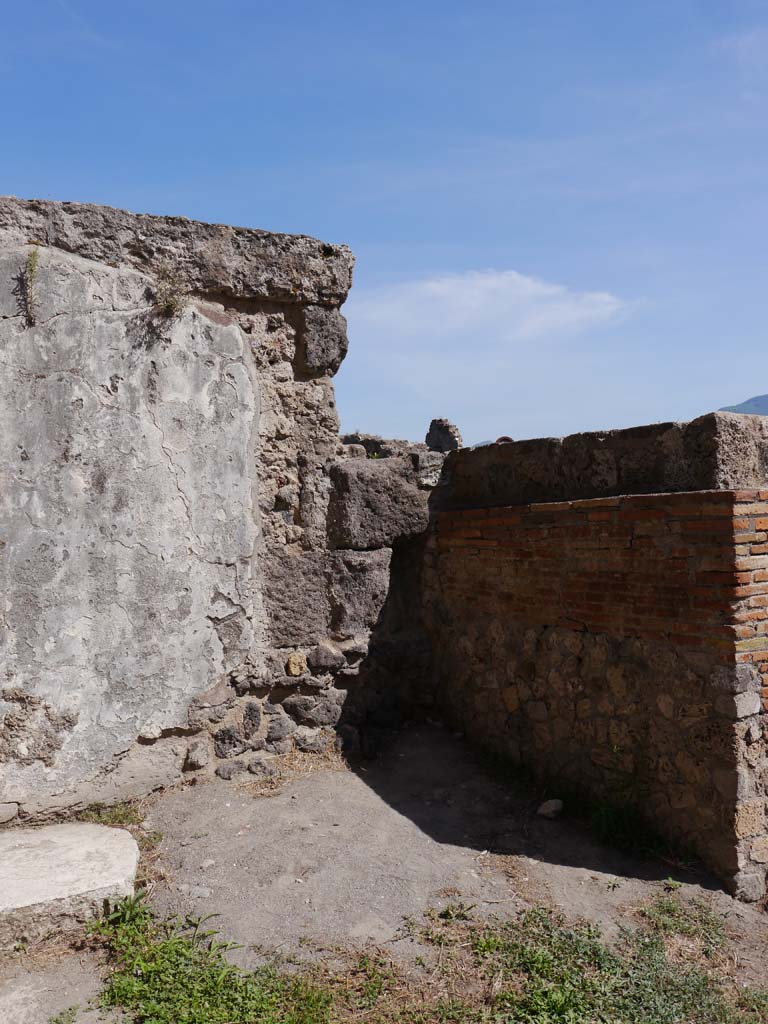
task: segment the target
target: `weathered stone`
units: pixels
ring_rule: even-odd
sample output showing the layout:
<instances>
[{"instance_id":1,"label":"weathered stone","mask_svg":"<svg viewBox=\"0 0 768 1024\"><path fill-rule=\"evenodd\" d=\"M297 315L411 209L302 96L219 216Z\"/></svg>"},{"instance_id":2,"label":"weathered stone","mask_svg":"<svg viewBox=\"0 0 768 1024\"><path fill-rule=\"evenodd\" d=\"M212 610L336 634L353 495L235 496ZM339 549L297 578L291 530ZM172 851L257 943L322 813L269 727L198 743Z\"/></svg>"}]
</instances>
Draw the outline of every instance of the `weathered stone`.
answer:
<instances>
[{"instance_id":1,"label":"weathered stone","mask_svg":"<svg viewBox=\"0 0 768 1024\"><path fill-rule=\"evenodd\" d=\"M34 811L50 796L67 789L75 803L78 791L114 763L138 736L157 738L164 730L184 725L190 700L210 688L248 649L252 641L249 567L256 532L250 496L256 482L251 454L256 433L258 396L238 326L210 322L191 307L155 331L147 297L150 279L133 269L115 269L54 248L40 248L36 277L38 326L25 327L9 287L28 255L30 247L10 245L1 227L12 206L0 199L0 343L4 356L0 372L3 419L0 471L15 483L0 496L0 534L15 539L0 549L6 628L14 642L3 645L3 676L14 678L13 748L4 753L0 798Z\"/></svg>"},{"instance_id":2,"label":"weathered stone","mask_svg":"<svg viewBox=\"0 0 768 1024\"><path fill-rule=\"evenodd\" d=\"M268 778L273 778L279 776L280 772L279 768L266 758L258 758L249 762L248 769L250 773L259 777Z\"/></svg>"},{"instance_id":3,"label":"weathered stone","mask_svg":"<svg viewBox=\"0 0 768 1024\"><path fill-rule=\"evenodd\" d=\"M99 780L123 773L124 753L138 736L157 745L175 729L229 723L237 696L270 688L264 668L269 647L311 646L330 634L329 572L326 556L327 465L338 455L338 419L330 380L346 350L345 321L339 310L349 288L353 258L347 249L310 239L78 205L0 198L0 345L8 359L0 369L5 415L0 471L15 483L0 497L0 534L21 538L0 551L11 643L4 646L3 678L15 680L6 727L0 731L0 801L22 802L25 814L63 800L75 803ZM196 702L218 682L227 692L207 708ZM38 261L29 292L20 283L29 257ZM258 564L253 560L257 515L261 533Z\"/></svg>"},{"instance_id":4,"label":"weathered stone","mask_svg":"<svg viewBox=\"0 0 768 1024\"><path fill-rule=\"evenodd\" d=\"M378 459L384 459L402 457L408 458L415 452L429 452L425 445L402 439L386 439L378 435L356 432L343 435L341 439L344 444L362 447L369 458Z\"/></svg>"},{"instance_id":5,"label":"weathered stone","mask_svg":"<svg viewBox=\"0 0 768 1024\"><path fill-rule=\"evenodd\" d=\"M345 318L338 309L319 306L307 306L303 308L297 355L297 365L299 372L311 377L316 377L335 374L344 358L348 347Z\"/></svg>"},{"instance_id":6,"label":"weathered stone","mask_svg":"<svg viewBox=\"0 0 768 1024\"><path fill-rule=\"evenodd\" d=\"M760 835L766 831L765 799L755 799L742 802L736 809L735 828L736 835L740 838Z\"/></svg>"},{"instance_id":7,"label":"weathered stone","mask_svg":"<svg viewBox=\"0 0 768 1024\"><path fill-rule=\"evenodd\" d=\"M309 653L307 660L309 667L313 674L317 674L336 671L346 663L345 655L337 644L330 640L323 640Z\"/></svg>"},{"instance_id":8,"label":"weathered stone","mask_svg":"<svg viewBox=\"0 0 768 1024\"><path fill-rule=\"evenodd\" d=\"M441 483L434 495L435 507L452 508L518 505L536 502L551 502L626 494L641 494L735 488L764 487L768 429L765 417L712 412L688 423L661 423L621 430L576 434L563 438L544 438L464 448L448 454Z\"/></svg>"},{"instance_id":9,"label":"weathered stone","mask_svg":"<svg viewBox=\"0 0 768 1024\"><path fill-rule=\"evenodd\" d=\"M0 887L0 949L8 950L17 942L39 942L51 936L77 929L101 912L105 900L115 900L132 894L139 857L138 845L128 831L91 824L80 823L55 825L32 829L12 829L0 833L0 863L2 867L3 883Z\"/></svg>"},{"instance_id":10,"label":"weathered stone","mask_svg":"<svg viewBox=\"0 0 768 1024\"><path fill-rule=\"evenodd\" d=\"M753 664L740 664L726 666L717 666L711 676L713 686L728 693L759 692L762 686L761 674Z\"/></svg>"},{"instance_id":11,"label":"weathered stone","mask_svg":"<svg viewBox=\"0 0 768 1024\"><path fill-rule=\"evenodd\" d=\"M243 753L247 747L244 737L242 729L239 725L228 725L217 731L213 736L215 753L218 758L231 758Z\"/></svg>"},{"instance_id":12,"label":"weathered stone","mask_svg":"<svg viewBox=\"0 0 768 1024\"><path fill-rule=\"evenodd\" d=\"M563 801L559 799L551 799L542 803L537 810L537 815L549 819L554 819L560 816L563 810Z\"/></svg>"},{"instance_id":13,"label":"weathered stone","mask_svg":"<svg viewBox=\"0 0 768 1024\"><path fill-rule=\"evenodd\" d=\"M754 862L762 864L768 864L768 836L764 835L757 838L753 839L750 848L750 857Z\"/></svg>"},{"instance_id":14,"label":"weathered stone","mask_svg":"<svg viewBox=\"0 0 768 1024\"><path fill-rule=\"evenodd\" d=\"M460 432L456 426L446 419L438 418L431 421L425 440L427 447L431 450L442 453L446 453L461 448L463 444Z\"/></svg>"},{"instance_id":15,"label":"weathered stone","mask_svg":"<svg viewBox=\"0 0 768 1024\"><path fill-rule=\"evenodd\" d=\"M445 456L441 452L416 450L410 453L410 458L415 474L416 481L421 488L433 488L438 484L445 460Z\"/></svg>"},{"instance_id":16,"label":"weathered stone","mask_svg":"<svg viewBox=\"0 0 768 1024\"><path fill-rule=\"evenodd\" d=\"M300 751L311 753L321 753L328 749L332 741L330 735L320 729L303 726L299 726L293 738L296 746Z\"/></svg>"},{"instance_id":17,"label":"weathered stone","mask_svg":"<svg viewBox=\"0 0 768 1024\"><path fill-rule=\"evenodd\" d=\"M184 763L184 771L190 771L201 770L208 765L210 758L210 752L208 742L202 739L196 739L189 744Z\"/></svg>"},{"instance_id":18,"label":"weathered stone","mask_svg":"<svg viewBox=\"0 0 768 1024\"><path fill-rule=\"evenodd\" d=\"M730 718L739 719L758 714L762 706L760 694L753 692L742 692L729 695L718 696L716 703L716 708L719 713Z\"/></svg>"},{"instance_id":19,"label":"weathered stone","mask_svg":"<svg viewBox=\"0 0 768 1024\"><path fill-rule=\"evenodd\" d=\"M428 520L427 492L419 487L413 468L405 458L346 460L331 467L332 491L328 514L328 533L331 544L338 548L365 550L389 546L399 539L420 533L426 528Z\"/></svg>"},{"instance_id":20,"label":"weathered stone","mask_svg":"<svg viewBox=\"0 0 768 1024\"><path fill-rule=\"evenodd\" d=\"M290 753L293 749L293 736L288 736L288 737L276 740L273 742L267 744L265 749L271 753L280 755Z\"/></svg>"},{"instance_id":21,"label":"weathered stone","mask_svg":"<svg viewBox=\"0 0 768 1024\"><path fill-rule=\"evenodd\" d=\"M243 716L243 734L246 739L250 741L258 732L261 726L262 718L262 711L260 705L254 701L250 701L246 706Z\"/></svg>"},{"instance_id":22,"label":"weathered stone","mask_svg":"<svg viewBox=\"0 0 768 1024\"><path fill-rule=\"evenodd\" d=\"M286 660L285 667L285 671L288 676L297 677L304 675L307 671L307 659L305 654L301 652L292 652Z\"/></svg>"},{"instance_id":23,"label":"weathered stone","mask_svg":"<svg viewBox=\"0 0 768 1024\"><path fill-rule=\"evenodd\" d=\"M284 706L290 715L302 723L315 726L331 726L336 724L341 716L345 692L333 688L328 688L316 696L312 695L296 695L288 697L284 702Z\"/></svg>"},{"instance_id":24,"label":"weathered stone","mask_svg":"<svg viewBox=\"0 0 768 1024\"><path fill-rule=\"evenodd\" d=\"M269 714L268 725L266 737L267 743L274 743L285 739L296 731L296 724L286 713L283 707L279 707Z\"/></svg>"},{"instance_id":25,"label":"weathered stone","mask_svg":"<svg viewBox=\"0 0 768 1024\"><path fill-rule=\"evenodd\" d=\"M222 779L229 782L233 777L246 771L248 767L241 761L229 761L220 765L216 769L215 774Z\"/></svg>"},{"instance_id":26,"label":"weathered stone","mask_svg":"<svg viewBox=\"0 0 768 1024\"><path fill-rule=\"evenodd\" d=\"M750 871L744 870L736 873L730 887L737 897L747 902L756 902L764 897L766 890L766 878L764 870Z\"/></svg>"},{"instance_id":27,"label":"weathered stone","mask_svg":"<svg viewBox=\"0 0 768 1024\"><path fill-rule=\"evenodd\" d=\"M291 553L275 554L266 566L265 592L270 619L272 642L277 646L288 646L296 644L312 644L327 636L330 612L326 580L326 556L324 552L308 552L301 554Z\"/></svg>"},{"instance_id":28,"label":"weathered stone","mask_svg":"<svg viewBox=\"0 0 768 1024\"><path fill-rule=\"evenodd\" d=\"M18 815L19 805L16 803L0 803L0 824L6 823L14 819Z\"/></svg>"},{"instance_id":29,"label":"weathered stone","mask_svg":"<svg viewBox=\"0 0 768 1024\"><path fill-rule=\"evenodd\" d=\"M391 552L387 549L375 551L357 552L353 551L335 552L329 558L329 597L331 605L330 622L334 635L339 638L358 636L372 630L378 620L389 590L389 571Z\"/></svg>"},{"instance_id":30,"label":"weathered stone","mask_svg":"<svg viewBox=\"0 0 768 1024\"><path fill-rule=\"evenodd\" d=\"M328 244L306 236L278 234L257 230L196 222L182 217L139 215L108 207L0 197L0 233L21 246L31 240L107 265L155 273L167 263L179 269L190 292L242 299L270 299L292 304L315 303L338 306L343 302L351 284L353 257L348 247Z\"/></svg>"},{"instance_id":31,"label":"weathered stone","mask_svg":"<svg viewBox=\"0 0 768 1024\"><path fill-rule=\"evenodd\" d=\"M367 633L363 633L351 637L340 642L338 646L349 664L354 665L358 664L368 653L369 649L369 637Z\"/></svg>"}]
</instances>

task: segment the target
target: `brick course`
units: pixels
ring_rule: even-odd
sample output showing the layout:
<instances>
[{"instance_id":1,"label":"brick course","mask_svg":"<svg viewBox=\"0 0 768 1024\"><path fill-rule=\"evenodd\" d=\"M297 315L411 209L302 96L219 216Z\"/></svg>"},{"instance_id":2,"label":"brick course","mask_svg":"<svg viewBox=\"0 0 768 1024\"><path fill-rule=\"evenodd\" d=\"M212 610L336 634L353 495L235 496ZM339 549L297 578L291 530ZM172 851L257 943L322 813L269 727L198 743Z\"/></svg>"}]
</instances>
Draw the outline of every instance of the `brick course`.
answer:
<instances>
[{"instance_id":1,"label":"brick course","mask_svg":"<svg viewBox=\"0 0 768 1024\"><path fill-rule=\"evenodd\" d=\"M526 763L543 775L602 799L633 800L662 831L691 846L745 898L757 898L765 890L765 867L766 727L768 707L768 489L628 496L443 512L435 517L425 565L428 620L435 642L438 680L449 708L471 736ZM749 806L748 821L759 822L760 842L740 824Z\"/></svg>"}]
</instances>

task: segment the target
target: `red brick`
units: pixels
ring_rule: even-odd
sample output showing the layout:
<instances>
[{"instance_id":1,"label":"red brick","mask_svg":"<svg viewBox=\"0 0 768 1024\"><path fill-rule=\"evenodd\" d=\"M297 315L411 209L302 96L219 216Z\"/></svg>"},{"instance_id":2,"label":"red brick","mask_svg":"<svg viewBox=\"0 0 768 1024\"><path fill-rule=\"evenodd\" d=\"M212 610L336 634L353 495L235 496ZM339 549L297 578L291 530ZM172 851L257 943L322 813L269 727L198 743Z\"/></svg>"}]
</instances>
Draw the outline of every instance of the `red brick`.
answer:
<instances>
[{"instance_id":1,"label":"red brick","mask_svg":"<svg viewBox=\"0 0 768 1024\"><path fill-rule=\"evenodd\" d=\"M737 501L753 501L759 498L761 493L759 490L753 489L739 489L731 492L733 498Z\"/></svg>"}]
</instances>

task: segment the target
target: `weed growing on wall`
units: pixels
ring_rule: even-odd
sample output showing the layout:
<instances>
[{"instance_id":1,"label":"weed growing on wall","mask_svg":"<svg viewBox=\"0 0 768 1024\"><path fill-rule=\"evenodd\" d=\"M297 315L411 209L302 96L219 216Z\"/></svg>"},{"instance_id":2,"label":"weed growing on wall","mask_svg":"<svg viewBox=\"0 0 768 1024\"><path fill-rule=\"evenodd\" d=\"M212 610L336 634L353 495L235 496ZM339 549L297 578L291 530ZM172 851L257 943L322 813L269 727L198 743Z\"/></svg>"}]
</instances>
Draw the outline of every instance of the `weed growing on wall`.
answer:
<instances>
[{"instance_id":1,"label":"weed growing on wall","mask_svg":"<svg viewBox=\"0 0 768 1024\"><path fill-rule=\"evenodd\" d=\"M182 313L188 299L188 291L184 277L177 267L167 262L162 262L158 267L155 275L154 308L157 315L166 319L174 319Z\"/></svg>"},{"instance_id":2,"label":"weed growing on wall","mask_svg":"<svg viewBox=\"0 0 768 1024\"><path fill-rule=\"evenodd\" d=\"M29 250L23 265L20 269L16 279L16 284L14 290L20 315L24 318L27 327L32 327L37 324L38 304L37 288L38 284L39 248L33 245Z\"/></svg>"}]
</instances>

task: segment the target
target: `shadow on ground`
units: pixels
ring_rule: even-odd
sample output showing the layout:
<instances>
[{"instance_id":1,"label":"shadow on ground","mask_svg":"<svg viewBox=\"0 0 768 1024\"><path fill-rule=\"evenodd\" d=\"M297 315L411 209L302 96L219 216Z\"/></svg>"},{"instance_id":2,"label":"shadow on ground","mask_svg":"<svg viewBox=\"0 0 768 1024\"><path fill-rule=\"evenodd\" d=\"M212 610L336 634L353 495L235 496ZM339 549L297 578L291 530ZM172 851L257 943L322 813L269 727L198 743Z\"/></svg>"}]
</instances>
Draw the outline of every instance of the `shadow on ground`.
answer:
<instances>
[{"instance_id":1,"label":"shadow on ground","mask_svg":"<svg viewBox=\"0 0 768 1024\"><path fill-rule=\"evenodd\" d=\"M150 813L147 824L165 834L161 852L168 878L157 889L153 900L166 912L218 913L222 932L245 947L243 962L252 963L265 948L300 958L341 945L383 944L394 957L419 954L418 929L403 927L408 920L420 922L425 911L459 901L475 905L475 914L506 916L531 903L542 903L597 923L609 937L632 920L637 908L663 889L661 882L672 873L692 896L707 893L744 941L738 952L747 977L768 967L768 918L757 909L735 902L705 874L681 874L668 864L633 859L594 843L583 824L566 814L554 822L536 816L540 794L520 795L491 776L460 739L437 727L405 728L379 758L350 770L321 768L287 783L273 796L255 796L246 784L216 782L163 794Z\"/></svg>"},{"instance_id":2,"label":"shadow on ground","mask_svg":"<svg viewBox=\"0 0 768 1024\"><path fill-rule=\"evenodd\" d=\"M768 919L757 907L736 903L706 875L679 876L670 865L630 858L596 844L570 808L555 822L536 817L540 793L515 791L488 773L461 739L438 727L410 726L377 759L349 769L340 762L308 754L302 773L266 793L239 776L233 781L214 780L161 793L151 801L145 827L163 833L158 864L162 873L150 897L160 913L199 916L217 914L213 922L227 939L242 945L234 957L248 967L275 957L291 961L334 958L335 952L377 948L409 968L435 954L421 934L425 912L460 902L472 907L472 917L508 916L531 904L543 904L598 924L605 935L614 937L622 926L636 925L638 909L663 891L663 880L672 874L681 879L683 897L704 896L725 919L740 980L763 985L768 967ZM82 1005L97 992L104 967L86 954L67 954L63 958L23 959L0 969L0 1019L20 1024L45 1024L53 1014L78 1001ZM98 1020L97 1015L81 1012L76 1023Z\"/></svg>"}]
</instances>

